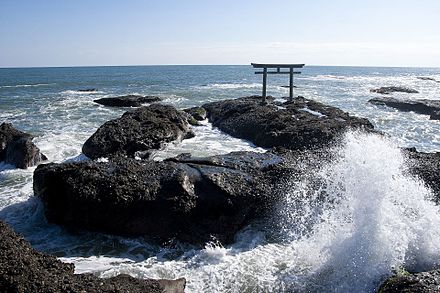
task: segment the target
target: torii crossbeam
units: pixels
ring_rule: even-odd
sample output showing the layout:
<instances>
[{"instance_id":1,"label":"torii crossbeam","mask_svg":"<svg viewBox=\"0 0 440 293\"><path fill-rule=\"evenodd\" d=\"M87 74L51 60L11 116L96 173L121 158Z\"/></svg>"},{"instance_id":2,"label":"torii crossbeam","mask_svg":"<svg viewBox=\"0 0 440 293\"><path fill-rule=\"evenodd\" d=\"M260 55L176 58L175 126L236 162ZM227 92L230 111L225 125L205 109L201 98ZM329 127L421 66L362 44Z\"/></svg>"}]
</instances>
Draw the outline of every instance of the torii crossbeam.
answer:
<instances>
[{"instance_id":1,"label":"torii crossbeam","mask_svg":"<svg viewBox=\"0 0 440 293\"><path fill-rule=\"evenodd\" d=\"M289 97L291 101L293 98L293 75L302 73L298 71L294 71L294 68L303 68L305 64L265 64L251 63L252 67L259 69L263 69L263 71L256 71L255 74L263 74L263 82L262 97L264 104L266 101L266 94L267 78L267 74L289 74L290 79L289 82ZM268 71L268 67L270 69L276 69L276 71ZM288 71L283 71L280 69L288 69Z\"/></svg>"}]
</instances>

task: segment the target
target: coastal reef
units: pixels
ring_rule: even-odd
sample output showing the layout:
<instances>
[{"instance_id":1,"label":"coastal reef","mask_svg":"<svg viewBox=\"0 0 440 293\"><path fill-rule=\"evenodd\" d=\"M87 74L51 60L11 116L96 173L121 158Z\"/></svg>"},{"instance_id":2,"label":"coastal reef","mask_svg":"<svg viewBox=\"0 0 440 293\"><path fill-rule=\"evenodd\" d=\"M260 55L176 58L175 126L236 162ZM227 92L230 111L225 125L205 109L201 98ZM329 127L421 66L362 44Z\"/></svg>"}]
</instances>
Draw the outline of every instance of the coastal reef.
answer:
<instances>
[{"instance_id":1,"label":"coastal reef","mask_svg":"<svg viewBox=\"0 0 440 293\"><path fill-rule=\"evenodd\" d=\"M417 99L417 100L402 99L398 99L389 97L382 97L380 98L374 98L369 100L369 102L375 105L386 106L394 108L400 111L407 112L412 111L420 114L429 115L431 120L440 120L440 101L438 100Z\"/></svg>"},{"instance_id":2,"label":"coastal reef","mask_svg":"<svg viewBox=\"0 0 440 293\"><path fill-rule=\"evenodd\" d=\"M69 227L125 235L143 235L163 241L174 239L197 244L202 244L212 240L228 243L232 241L235 233L254 220L260 219L274 207L284 174L301 173L301 168L294 163L299 161L300 150L318 150L334 142L348 129L363 129L373 132L373 125L366 119L354 117L334 107L324 105L301 97L291 102L262 104L260 97L247 97L239 99L210 103L203 106L211 123L232 136L247 139L259 147L274 148L265 153L239 152L203 158L193 158L189 155L183 155L163 161L154 161L138 154L147 154L153 149L159 149L164 143L185 138L191 131L188 125L188 114L169 106L153 105L125 113L121 118L104 123L86 142L83 147L84 154L93 159L104 157L109 161L87 161L74 163L39 165L34 174L34 192L44 203L46 216L49 221Z\"/></svg>"}]
</instances>

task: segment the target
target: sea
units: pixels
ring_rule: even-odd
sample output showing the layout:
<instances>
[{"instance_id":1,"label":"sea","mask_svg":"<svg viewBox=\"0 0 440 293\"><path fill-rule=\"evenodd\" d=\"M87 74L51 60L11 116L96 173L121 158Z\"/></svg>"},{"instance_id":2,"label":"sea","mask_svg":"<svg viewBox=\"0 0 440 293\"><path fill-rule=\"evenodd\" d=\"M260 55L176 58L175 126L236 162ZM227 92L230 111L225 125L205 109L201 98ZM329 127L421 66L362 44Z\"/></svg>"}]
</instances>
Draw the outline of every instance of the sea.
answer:
<instances>
[{"instance_id":1,"label":"sea","mask_svg":"<svg viewBox=\"0 0 440 293\"><path fill-rule=\"evenodd\" d=\"M317 164L312 170L304 170L304 176L294 176L285 185L283 199L264 223L252 223L237 234L232 244L207 243L203 248L183 243L157 245L142 237L130 238L91 232L70 232L46 221L42 204L33 194L32 184L34 167L22 170L0 162L0 217L26 238L37 250L56 255L61 261L75 264L75 273L93 273L104 278L124 273L139 278L187 278L186 292L374 292L385 279L395 273L422 271L440 267L440 210L431 200L432 192L421 180L404 172L407 162L401 152L401 147L413 147L422 152L440 152L440 120L429 120L429 116L370 104L367 100L379 96L369 90L384 86L402 86L418 90L418 94L394 93L393 98L440 99L440 83L418 77L429 77L440 81L440 68L406 68L306 66L294 78L294 93L341 109L353 115L368 118L383 135L347 131L342 143L330 149L339 155L330 163ZM162 103L172 105L180 109L196 106L209 102L261 94L261 75L255 75L252 66L189 66L136 66L29 68L0 68L0 122L11 122L16 128L34 135L34 142L51 162L81 161L89 159L80 153L83 143L106 121L119 117L129 109L107 107L93 103L94 99L130 94L155 95L163 99ZM265 152L248 141L231 137L205 121L201 126L193 127L196 136L179 143L171 143L153 155L154 161L189 152L194 156L207 156L243 150ZM288 75L269 75L267 93L280 101L288 95ZM318 200L323 191L327 194L328 200ZM93 92L80 91L89 88L98 89ZM316 188L317 178L323 184Z\"/></svg>"}]
</instances>

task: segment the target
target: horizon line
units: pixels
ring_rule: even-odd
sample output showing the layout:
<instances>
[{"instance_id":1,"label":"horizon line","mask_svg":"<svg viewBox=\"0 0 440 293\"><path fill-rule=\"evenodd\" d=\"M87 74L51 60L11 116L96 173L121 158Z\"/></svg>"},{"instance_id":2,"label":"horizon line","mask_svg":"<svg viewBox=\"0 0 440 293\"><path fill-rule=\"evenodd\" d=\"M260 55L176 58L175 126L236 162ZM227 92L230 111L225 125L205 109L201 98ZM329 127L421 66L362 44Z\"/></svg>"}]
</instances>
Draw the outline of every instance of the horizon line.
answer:
<instances>
[{"instance_id":1,"label":"horizon line","mask_svg":"<svg viewBox=\"0 0 440 293\"><path fill-rule=\"evenodd\" d=\"M177 66L251 66L251 63L247 64L152 64L124 65L67 65L53 66L49 65L37 66L0 66L0 69L26 69L49 68L79 68L102 67L144 67ZM307 65L306 63L305 67L356 67L379 68L430 68L435 69L440 68L440 66L399 66L377 65L325 65L313 64Z\"/></svg>"}]
</instances>

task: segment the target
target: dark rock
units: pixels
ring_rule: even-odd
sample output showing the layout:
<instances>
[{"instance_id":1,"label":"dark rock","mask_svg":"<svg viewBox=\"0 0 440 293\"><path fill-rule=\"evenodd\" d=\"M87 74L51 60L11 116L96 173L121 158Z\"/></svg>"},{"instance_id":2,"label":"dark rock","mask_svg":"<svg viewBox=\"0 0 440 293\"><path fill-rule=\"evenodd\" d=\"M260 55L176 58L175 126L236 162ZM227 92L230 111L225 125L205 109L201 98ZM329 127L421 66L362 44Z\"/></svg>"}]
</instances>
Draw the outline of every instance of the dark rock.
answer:
<instances>
[{"instance_id":1,"label":"dark rock","mask_svg":"<svg viewBox=\"0 0 440 293\"><path fill-rule=\"evenodd\" d=\"M160 97L154 96L147 96L131 95L127 95L125 96L115 97L103 98L95 100L93 101L95 102L106 106L117 107L139 107L147 103L152 103L161 101Z\"/></svg>"},{"instance_id":2,"label":"dark rock","mask_svg":"<svg viewBox=\"0 0 440 293\"><path fill-rule=\"evenodd\" d=\"M280 87L286 88L290 88L290 86L288 85L283 85ZM297 86L293 85L293 88L299 88Z\"/></svg>"},{"instance_id":3,"label":"dark rock","mask_svg":"<svg viewBox=\"0 0 440 293\"><path fill-rule=\"evenodd\" d=\"M273 153L234 152L230 154L205 158L192 158L186 155L163 161L142 161L125 158L116 158L109 162L86 161L73 163L40 165L34 173L34 192L44 202L46 216L49 221L75 229L86 229L124 235L147 235L162 242L175 238L187 242L198 244L215 239L222 242L232 242L235 233L251 221L262 216L271 208L277 197L276 185L286 170L284 158Z\"/></svg>"},{"instance_id":4,"label":"dark rock","mask_svg":"<svg viewBox=\"0 0 440 293\"><path fill-rule=\"evenodd\" d=\"M261 104L261 97L254 96L231 100L226 100L202 105L208 111L208 118L214 125L232 136L249 140L258 146L267 148L279 146L291 149L313 149L323 147L336 139L346 130L350 128L363 128L369 130L373 130L373 125L366 119L354 117L339 109L300 97L281 104ZM268 101L274 100L268 97Z\"/></svg>"},{"instance_id":5,"label":"dark rock","mask_svg":"<svg viewBox=\"0 0 440 293\"><path fill-rule=\"evenodd\" d=\"M402 87L395 86L392 86L388 87L383 87L376 89L371 89L370 92L382 94L390 94L394 92L413 93L419 93L418 91L413 89Z\"/></svg>"},{"instance_id":6,"label":"dark rock","mask_svg":"<svg viewBox=\"0 0 440 293\"><path fill-rule=\"evenodd\" d=\"M170 106L156 104L146 107L142 107L135 110L127 112L117 119L109 121L102 125L84 144L82 150L85 155L93 159L103 157L124 156L135 157L139 151L139 156L153 149L160 149L165 143L190 137L193 133L190 129L187 119L187 114Z\"/></svg>"},{"instance_id":7,"label":"dark rock","mask_svg":"<svg viewBox=\"0 0 440 293\"><path fill-rule=\"evenodd\" d=\"M99 91L95 88L88 88L84 89L79 89L78 92L94 92Z\"/></svg>"},{"instance_id":8,"label":"dark rock","mask_svg":"<svg viewBox=\"0 0 440 293\"><path fill-rule=\"evenodd\" d=\"M417 113L422 114L430 115L430 120L440 120L440 100L429 100L425 99L415 100L405 100L386 97L376 98L369 100L370 103L377 105L383 105L397 109L405 112L412 111Z\"/></svg>"},{"instance_id":9,"label":"dark rock","mask_svg":"<svg viewBox=\"0 0 440 293\"><path fill-rule=\"evenodd\" d=\"M206 119L207 114L205 109L201 107L193 107L191 108L185 109L184 111L191 115L194 119L198 121L202 121Z\"/></svg>"},{"instance_id":10,"label":"dark rock","mask_svg":"<svg viewBox=\"0 0 440 293\"><path fill-rule=\"evenodd\" d=\"M413 274L407 273L394 276L385 281L380 287L378 291L380 293L396 293L400 292L413 293L432 293L439 292L440 284L440 270L433 270L433 271L417 273Z\"/></svg>"},{"instance_id":11,"label":"dark rock","mask_svg":"<svg viewBox=\"0 0 440 293\"><path fill-rule=\"evenodd\" d=\"M121 275L106 279L99 278L91 274L74 274L74 264L63 263L53 256L41 253L33 249L28 242L18 235L7 225L0 220L0 292L51 292L55 293L62 292L147 292L155 293L166 292L184 292L185 284L185 279L172 280L147 280L136 279L126 275Z\"/></svg>"},{"instance_id":12,"label":"dark rock","mask_svg":"<svg viewBox=\"0 0 440 293\"><path fill-rule=\"evenodd\" d=\"M14 165L18 168L26 169L28 167L36 165L41 161L47 159L40 151L35 145L32 141L33 136L27 133L22 132L16 129L9 123L2 123L0 126L0 161L4 161L5 163Z\"/></svg>"},{"instance_id":13,"label":"dark rock","mask_svg":"<svg viewBox=\"0 0 440 293\"><path fill-rule=\"evenodd\" d=\"M428 153L418 152L414 149L405 149L404 152L408 159L407 163L409 167L409 171L414 175L418 177L423 180L428 187L433 191L435 201L440 205L440 152L434 153Z\"/></svg>"},{"instance_id":14,"label":"dark rock","mask_svg":"<svg viewBox=\"0 0 440 293\"><path fill-rule=\"evenodd\" d=\"M417 79L425 81L433 81L439 83L440 83L440 81L437 80L431 77L417 77Z\"/></svg>"}]
</instances>

